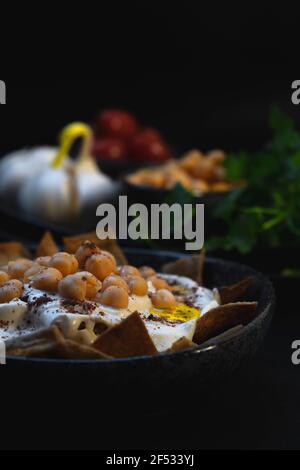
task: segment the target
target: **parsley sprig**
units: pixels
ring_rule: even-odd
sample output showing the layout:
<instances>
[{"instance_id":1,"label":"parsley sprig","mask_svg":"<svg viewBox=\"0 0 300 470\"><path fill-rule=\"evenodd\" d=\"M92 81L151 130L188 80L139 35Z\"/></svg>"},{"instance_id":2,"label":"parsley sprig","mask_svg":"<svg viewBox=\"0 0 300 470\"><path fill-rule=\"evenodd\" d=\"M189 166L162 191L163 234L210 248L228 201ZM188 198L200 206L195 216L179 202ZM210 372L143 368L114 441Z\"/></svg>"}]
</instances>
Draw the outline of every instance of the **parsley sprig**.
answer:
<instances>
[{"instance_id":1,"label":"parsley sprig","mask_svg":"<svg viewBox=\"0 0 300 470\"><path fill-rule=\"evenodd\" d=\"M233 179L242 179L248 182L246 186L232 191L213 209L212 217L217 220L222 221L223 229L221 234L210 237L205 241L208 249L236 250L243 254L251 252L256 246L264 247L295 246L300 246L300 134L296 129L293 120L274 107L271 112L269 122L272 133L272 140L260 151L255 153L244 151L229 154L225 162L228 178Z\"/></svg>"}]
</instances>

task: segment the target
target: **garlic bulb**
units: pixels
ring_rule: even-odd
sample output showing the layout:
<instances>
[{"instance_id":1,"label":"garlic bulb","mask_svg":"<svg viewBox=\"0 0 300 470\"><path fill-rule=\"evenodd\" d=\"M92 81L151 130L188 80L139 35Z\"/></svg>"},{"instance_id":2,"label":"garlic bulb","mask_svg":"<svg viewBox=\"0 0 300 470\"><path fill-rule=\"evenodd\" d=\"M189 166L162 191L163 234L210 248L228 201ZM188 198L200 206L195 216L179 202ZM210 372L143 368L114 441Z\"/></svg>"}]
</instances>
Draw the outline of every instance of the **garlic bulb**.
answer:
<instances>
[{"instance_id":1,"label":"garlic bulb","mask_svg":"<svg viewBox=\"0 0 300 470\"><path fill-rule=\"evenodd\" d=\"M7 155L0 161L0 197L9 200L11 204L17 202L18 191L21 186L26 180L28 177L28 172L32 176L38 173L44 168L48 167L57 152L57 149L52 147L42 147L35 149L25 149L14 152Z\"/></svg>"},{"instance_id":2,"label":"garlic bulb","mask_svg":"<svg viewBox=\"0 0 300 470\"><path fill-rule=\"evenodd\" d=\"M79 201L77 195L77 190L74 186L75 182L72 173L72 171L68 172L65 167L63 169L50 167L42 171L39 174L25 182L20 191L19 199L21 208L28 213L52 222L57 222L70 221L75 215L79 213Z\"/></svg>"},{"instance_id":3,"label":"garlic bulb","mask_svg":"<svg viewBox=\"0 0 300 470\"><path fill-rule=\"evenodd\" d=\"M80 175L78 178L78 185L79 197L82 207L94 207L99 205L99 203L112 198L116 192L118 187L117 183L113 183L110 178L101 172L100 172L96 163L92 158L83 158L78 162L77 171Z\"/></svg>"},{"instance_id":4,"label":"garlic bulb","mask_svg":"<svg viewBox=\"0 0 300 470\"><path fill-rule=\"evenodd\" d=\"M21 185L19 193L19 205L26 212L55 223L73 221L84 211L95 210L100 203L110 198L115 194L117 186L110 178L100 172L96 164L89 153L92 140L92 131L87 125L80 123L72 123L62 131L60 138L60 146L57 152L51 160L49 164L35 172ZM73 161L67 156L75 140L83 136L83 145L78 159Z\"/></svg>"}]
</instances>

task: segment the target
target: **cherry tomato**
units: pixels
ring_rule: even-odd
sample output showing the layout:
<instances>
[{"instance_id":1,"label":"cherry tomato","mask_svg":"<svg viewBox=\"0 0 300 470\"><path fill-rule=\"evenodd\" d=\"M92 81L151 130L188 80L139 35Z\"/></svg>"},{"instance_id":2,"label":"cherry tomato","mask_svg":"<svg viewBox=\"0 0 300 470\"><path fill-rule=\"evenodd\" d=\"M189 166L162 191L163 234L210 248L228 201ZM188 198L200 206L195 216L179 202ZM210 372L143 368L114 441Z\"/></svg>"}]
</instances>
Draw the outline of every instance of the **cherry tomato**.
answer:
<instances>
[{"instance_id":1,"label":"cherry tomato","mask_svg":"<svg viewBox=\"0 0 300 470\"><path fill-rule=\"evenodd\" d=\"M133 138L130 143L129 150L129 156L136 160L140 161L161 162L171 158L171 152L168 146L162 139L160 135L157 130L151 129L145 129Z\"/></svg>"},{"instance_id":2,"label":"cherry tomato","mask_svg":"<svg viewBox=\"0 0 300 470\"><path fill-rule=\"evenodd\" d=\"M106 158L113 160L121 160L125 158L127 153L126 144L119 139L113 138L104 137L102 138L97 138L94 142L93 149L92 153L97 157L101 157Z\"/></svg>"},{"instance_id":3,"label":"cherry tomato","mask_svg":"<svg viewBox=\"0 0 300 470\"><path fill-rule=\"evenodd\" d=\"M136 137L139 137L140 142L141 141L150 142L159 141L159 142L163 141L163 138L159 131L155 129L150 127L146 127L139 132Z\"/></svg>"},{"instance_id":4,"label":"cherry tomato","mask_svg":"<svg viewBox=\"0 0 300 470\"><path fill-rule=\"evenodd\" d=\"M96 122L99 133L104 136L114 137L122 139L129 139L138 132L138 124L137 120L134 115L126 111L115 109L108 109L99 113L96 119Z\"/></svg>"}]
</instances>

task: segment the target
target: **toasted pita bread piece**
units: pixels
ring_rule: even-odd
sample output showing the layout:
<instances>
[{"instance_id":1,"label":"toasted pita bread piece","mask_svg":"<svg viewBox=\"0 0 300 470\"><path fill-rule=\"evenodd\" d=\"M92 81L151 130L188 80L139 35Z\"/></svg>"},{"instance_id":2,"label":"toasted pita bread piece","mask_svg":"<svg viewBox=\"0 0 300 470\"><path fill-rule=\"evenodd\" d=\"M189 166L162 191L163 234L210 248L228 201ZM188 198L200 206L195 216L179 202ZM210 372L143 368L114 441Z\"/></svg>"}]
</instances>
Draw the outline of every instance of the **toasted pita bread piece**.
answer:
<instances>
[{"instance_id":1,"label":"toasted pita bread piece","mask_svg":"<svg viewBox=\"0 0 300 470\"><path fill-rule=\"evenodd\" d=\"M93 243L101 249L108 251L114 255L119 265L120 264L128 264L125 256L122 250L115 239L98 239L96 232L91 232L73 236L63 237L63 242L65 250L69 253L75 253L77 249L83 241L89 241Z\"/></svg>"},{"instance_id":2,"label":"toasted pita bread piece","mask_svg":"<svg viewBox=\"0 0 300 470\"><path fill-rule=\"evenodd\" d=\"M79 342L68 339L64 339L64 341L59 345L58 350L60 357L64 358L73 359L107 359L111 357L103 353L97 349L87 345L79 343Z\"/></svg>"},{"instance_id":3,"label":"toasted pita bread piece","mask_svg":"<svg viewBox=\"0 0 300 470\"><path fill-rule=\"evenodd\" d=\"M200 254L180 258L174 262L166 263L162 268L162 272L166 274L173 274L181 276L185 276L190 278L197 282L199 285L203 285L203 269L204 265L205 253L203 249Z\"/></svg>"},{"instance_id":4,"label":"toasted pita bread piece","mask_svg":"<svg viewBox=\"0 0 300 470\"><path fill-rule=\"evenodd\" d=\"M213 345L225 339L227 339L231 338L235 336L243 329L243 325L238 325L234 327L227 330L223 333L212 338L208 340L203 343L201 343L201 346L205 347L211 345Z\"/></svg>"},{"instance_id":5,"label":"toasted pita bread piece","mask_svg":"<svg viewBox=\"0 0 300 470\"><path fill-rule=\"evenodd\" d=\"M6 342L6 350L8 355L17 356L29 356L34 357L57 356L61 346L64 341L64 337L57 326L51 326L51 327L39 330L31 334L26 335L14 338Z\"/></svg>"},{"instance_id":6,"label":"toasted pita bread piece","mask_svg":"<svg viewBox=\"0 0 300 470\"><path fill-rule=\"evenodd\" d=\"M52 235L49 231L46 231L43 236L38 245L36 251L36 257L51 256L58 252L60 250L59 249Z\"/></svg>"},{"instance_id":7,"label":"toasted pita bread piece","mask_svg":"<svg viewBox=\"0 0 300 470\"><path fill-rule=\"evenodd\" d=\"M9 340L6 342L7 354L12 356L43 357L54 357L80 359L84 359L109 358L109 356L94 348L65 338L60 330L56 325L53 325L48 328L40 330L31 334L26 335Z\"/></svg>"},{"instance_id":8,"label":"toasted pita bread piece","mask_svg":"<svg viewBox=\"0 0 300 470\"><path fill-rule=\"evenodd\" d=\"M106 330L104 333L99 336L93 344L93 347L108 355L115 357L125 357L149 355L154 355L157 351L155 346L150 337L143 321L138 313L139 312L134 312L119 324Z\"/></svg>"},{"instance_id":9,"label":"toasted pita bread piece","mask_svg":"<svg viewBox=\"0 0 300 470\"><path fill-rule=\"evenodd\" d=\"M232 303L242 300L245 295L252 286L254 282L254 277L248 277L234 284L217 288L216 287L215 291L219 296L220 303L223 305L225 304Z\"/></svg>"},{"instance_id":10,"label":"toasted pita bread piece","mask_svg":"<svg viewBox=\"0 0 300 470\"><path fill-rule=\"evenodd\" d=\"M179 339L172 344L171 348L168 349L168 352L175 352L184 350L197 347L198 345L192 341L191 341L185 337L183 337Z\"/></svg>"},{"instance_id":11,"label":"toasted pita bread piece","mask_svg":"<svg viewBox=\"0 0 300 470\"><path fill-rule=\"evenodd\" d=\"M255 316L257 306L257 302L238 302L236 303L231 303L217 307L209 311L204 315L200 317L197 321L195 333L193 339L198 345L209 339L214 337L235 326L248 324Z\"/></svg>"},{"instance_id":12,"label":"toasted pita bread piece","mask_svg":"<svg viewBox=\"0 0 300 470\"><path fill-rule=\"evenodd\" d=\"M9 264L8 263L8 262L13 261L19 258L31 258L30 252L28 250L22 243L12 241L10 242L1 242L0 245L0 266Z\"/></svg>"}]
</instances>

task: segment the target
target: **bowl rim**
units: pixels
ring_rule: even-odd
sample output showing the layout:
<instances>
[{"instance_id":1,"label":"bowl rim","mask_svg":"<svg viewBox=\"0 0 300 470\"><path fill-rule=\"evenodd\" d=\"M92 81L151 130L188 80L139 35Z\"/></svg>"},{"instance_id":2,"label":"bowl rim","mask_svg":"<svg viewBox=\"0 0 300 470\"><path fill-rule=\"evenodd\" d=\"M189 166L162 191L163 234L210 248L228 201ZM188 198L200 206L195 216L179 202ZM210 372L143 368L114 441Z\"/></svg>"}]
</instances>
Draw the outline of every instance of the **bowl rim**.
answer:
<instances>
[{"instance_id":1,"label":"bowl rim","mask_svg":"<svg viewBox=\"0 0 300 470\"><path fill-rule=\"evenodd\" d=\"M263 274L250 266L220 258L207 256L204 261L212 264L216 263L229 266L234 269L242 269L252 273L254 276L258 277L263 281L264 289L269 292L269 301L254 319L234 335L228 338L225 337L216 343L205 346L200 345L197 347L175 352L163 352L153 355L134 356L125 358L99 359L65 359L29 357L23 356L6 356L7 363L46 364L77 365L85 366L90 365L103 365L137 363L149 361L158 361L164 358L184 357L199 354L218 349L244 335L256 325L260 321L262 317L266 317L270 312L274 306L276 297L274 288L270 280ZM168 256L172 258L185 257L189 254L172 251L160 250L155 250L156 256ZM143 255L149 254L151 250L144 248L125 247L125 252Z\"/></svg>"}]
</instances>

